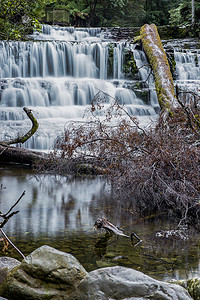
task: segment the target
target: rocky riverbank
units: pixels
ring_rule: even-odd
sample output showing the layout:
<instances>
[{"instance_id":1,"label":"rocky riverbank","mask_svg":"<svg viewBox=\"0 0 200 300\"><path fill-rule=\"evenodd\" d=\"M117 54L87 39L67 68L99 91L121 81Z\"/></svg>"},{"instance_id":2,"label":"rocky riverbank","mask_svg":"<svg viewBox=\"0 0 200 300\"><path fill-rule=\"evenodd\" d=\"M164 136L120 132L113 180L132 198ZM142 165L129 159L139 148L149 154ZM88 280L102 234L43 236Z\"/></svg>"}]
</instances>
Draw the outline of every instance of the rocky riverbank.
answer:
<instances>
[{"instance_id":1,"label":"rocky riverbank","mask_svg":"<svg viewBox=\"0 0 200 300\"><path fill-rule=\"evenodd\" d=\"M186 289L176 284L172 284L156 280L136 270L119 266L98 269L88 273L74 256L70 254L62 252L48 246L42 246L34 251L29 255L20 263L11 259L6 259L2 257L0 260L0 265L1 275L3 269L4 279L1 277L0 295L10 300L25 299L41 300L45 299L68 300L94 300L98 299L102 300L111 299L139 299L180 300L187 300L192 299L189 295Z\"/></svg>"}]
</instances>

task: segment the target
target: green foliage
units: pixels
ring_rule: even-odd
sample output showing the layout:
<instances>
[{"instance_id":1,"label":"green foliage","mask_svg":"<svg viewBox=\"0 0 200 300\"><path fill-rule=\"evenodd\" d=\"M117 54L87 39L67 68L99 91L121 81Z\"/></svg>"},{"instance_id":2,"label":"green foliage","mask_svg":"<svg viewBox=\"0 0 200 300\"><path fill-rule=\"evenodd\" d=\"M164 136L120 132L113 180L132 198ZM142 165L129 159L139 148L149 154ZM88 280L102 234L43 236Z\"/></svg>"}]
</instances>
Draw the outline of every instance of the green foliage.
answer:
<instances>
[{"instance_id":1,"label":"green foliage","mask_svg":"<svg viewBox=\"0 0 200 300\"><path fill-rule=\"evenodd\" d=\"M7 39L18 39L22 38L27 34L31 33L33 30L33 28L40 28L39 24L38 19L41 15L45 7L46 3L49 3L49 0L46 1L42 0L29 1L27 0L1 0L0 11L0 38Z\"/></svg>"},{"instance_id":2,"label":"green foliage","mask_svg":"<svg viewBox=\"0 0 200 300\"><path fill-rule=\"evenodd\" d=\"M157 25L167 25L169 22L169 16L170 16L169 12L170 8L172 10L176 8L180 1L181 0L175 1L177 2L170 0L152 0L154 1L147 0L146 3L145 8L146 14L144 19L144 23L153 23Z\"/></svg>"},{"instance_id":3,"label":"green foliage","mask_svg":"<svg viewBox=\"0 0 200 300\"><path fill-rule=\"evenodd\" d=\"M45 14L45 10L57 8L69 11L70 15L70 25L74 26L113 27L139 27L146 23L154 23L157 25L165 25L169 24L179 26L191 23L191 0L178 0L174 2L174 0L90 0L36 0L32 1L28 0L0 0L0 38L5 39L21 39L33 31L33 27L39 29L39 22ZM195 0L195 20L198 20L197 16L200 14L200 2ZM195 27L196 32L198 37L198 27Z\"/></svg>"},{"instance_id":4,"label":"green foliage","mask_svg":"<svg viewBox=\"0 0 200 300\"><path fill-rule=\"evenodd\" d=\"M176 26L191 24L192 20L192 12L191 1L185 0L184 0L174 9L169 10L170 17L169 19L169 23L172 25L178 25ZM199 19L200 9L200 4L198 1L194 1L195 11L195 20L197 23Z\"/></svg>"},{"instance_id":5,"label":"green foliage","mask_svg":"<svg viewBox=\"0 0 200 300\"><path fill-rule=\"evenodd\" d=\"M191 20L191 0L176 0L178 1L170 0L81 0L75 0L71 1L61 0L54 0L54 5L62 4L68 8L73 17L78 13L84 13L88 14L87 21L84 26L89 26L120 27L126 27L141 26L145 23L154 23L157 25L166 25L170 22L173 24L179 24L182 18L185 20ZM197 18L200 8L200 4L195 0L195 12ZM72 25L74 25L74 17L71 21Z\"/></svg>"}]
</instances>

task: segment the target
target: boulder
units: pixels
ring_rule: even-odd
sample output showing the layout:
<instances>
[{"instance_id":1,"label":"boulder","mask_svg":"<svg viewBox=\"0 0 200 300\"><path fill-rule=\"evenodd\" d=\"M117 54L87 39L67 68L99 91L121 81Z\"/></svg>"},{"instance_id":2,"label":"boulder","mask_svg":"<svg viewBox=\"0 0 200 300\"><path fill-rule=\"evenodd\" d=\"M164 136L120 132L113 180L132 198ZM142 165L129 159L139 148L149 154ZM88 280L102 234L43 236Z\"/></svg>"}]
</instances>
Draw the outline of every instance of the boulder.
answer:
<instances>
[{"instance_id":1,"label":"boulder","mask_svg":"<svg viewBox=\"0 0 200 300\"><path fill-rule=\"evenodd\" d=\"M180 286L175 284L171 284L159 281L152 278L136 270L117 266L115 267L109 267L96 270L91 272L83 279L78 288L77 295L71 299L78 300L120 300L124 299L128 300L135 299L141 300L145 299L162 300L187 300L192 299L184 288Z\"/></svg>"},{"instance_id":2,"label":"boulder","mask_svg":"<svg viewBox=\"0 0 200 300\"><path fill-rule=\"evenodd\" d=\"M118 266L103 268L87 273L81 264L70 254L62 252L48 246L42 246L25 258L20 265L13 268L0 287L0 296L4 297L10 300L49 300L118 300L129 300L134 299L141 300L145 299L174 300L187 300L192 299L184 288L180 285L162 282L154 279L136 270Z\"/></svg>"},{"instance_id":3,"label":"boulder","mask_svg":"<svg viewBox=\"0 0 200 300\"><path fill-rule=\"evenodd\" d=\"M80 282L87 274L85 270L75 257L70 254L62 252L48 246L42 246L26 257L22 262L20 266L14 268L7 276L0 289L0 295L9 299L9 300L18 299L29 299L36 300L41 299L71 300L74 292L75 292L77 287Z\"/></svg>"},{"instance_id":4,"label":"boulder","mask_svg":"<svg viewBox=\"0 0 200 300\"><path fill-rule=\"evenodd\" d=\"M9 272L15 267L20 265L20 262L17 260L13 258L7 257L0 257L0 284L2 284L2 283L6 277Z\"/></svg>"}]
</instances>

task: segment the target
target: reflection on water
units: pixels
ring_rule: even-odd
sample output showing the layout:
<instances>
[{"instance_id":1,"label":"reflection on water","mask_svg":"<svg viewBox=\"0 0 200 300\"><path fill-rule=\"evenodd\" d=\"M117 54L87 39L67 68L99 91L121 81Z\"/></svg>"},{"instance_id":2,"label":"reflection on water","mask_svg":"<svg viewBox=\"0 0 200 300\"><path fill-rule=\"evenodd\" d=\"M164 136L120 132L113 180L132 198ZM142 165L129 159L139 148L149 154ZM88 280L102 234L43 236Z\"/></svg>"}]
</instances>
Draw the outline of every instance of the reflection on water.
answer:
<instances>
[{"instance_id":1,"label":"reflection on water","mask_svg":"<svg viewBox=\"0 0 200 300\"><path fill-rule=\"evenodd\" d=\"M191 230L185 228L177 229L177 221L175 224L166 218L163 214L146 218L136 218L132 201L125 199L116 202L111 197L108 184L100 177L68 180L63 176L39 175L28 169L2 167L0 169L0 210L5 213L26 189L26 193L15 209L21 211L7 223L4 230L21 251L26 255L42 245L47 244L62 251L71 253L79 260L88 271L101 267L119 265L134 268L159 279L184 278L198 276L199 272L199 247L198 234ZM92 230L96 219L101 216L105 216L114 224L124 229L125 234L130 235L133 231L144 241L135 247L129 238L121 236L114 236ZM21 259L11 245L5 253L2 252L4 242L0 242L0 254L12 256Z\"/></svg>"},{"instance_id":2,"label":"reflection on water","mask_svg":"<svg viewBox=\"0 0 200 300\"><path fill-rule=\"evenodd\" d=\"M14 172L9 170L0 170L0 183L6 188L1 190L0 206L0 210L7 211L24 190L26 190L26 194L16 208L21 212L14 218L12 218L6 227L6 230L11 234L16 234L24 235L29 232L34 235L42 234L51 235L57 235L58 232L65 230L69 232L75 230L91 231L92 228L95 221L95 216L90 211L91 206L97 206L97 199L96 195L100 195L105 186L104 181L100 178L80 180L82 179L68 181L67 183L66 178L59 176L35 175L29 170L23 171L19 169L15 169Z\"/></svg>"}]
</instances>

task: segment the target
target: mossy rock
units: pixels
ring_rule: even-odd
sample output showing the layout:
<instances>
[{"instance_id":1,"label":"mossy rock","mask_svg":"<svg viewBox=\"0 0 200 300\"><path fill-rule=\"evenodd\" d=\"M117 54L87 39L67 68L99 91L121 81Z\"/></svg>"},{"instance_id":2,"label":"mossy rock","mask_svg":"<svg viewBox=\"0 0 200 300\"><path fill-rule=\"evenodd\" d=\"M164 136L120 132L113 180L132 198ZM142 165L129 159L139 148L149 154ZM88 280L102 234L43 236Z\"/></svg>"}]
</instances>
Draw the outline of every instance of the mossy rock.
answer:
<instances>
[{"instance_id":1,"label":"mossy rock","mask_svg":"<svg viewBox=\"0 0 200 300\"><path fill-rule=\"evenodd\" d=\"M19 266L15 267L7 276L0 288L0 296L6 297L10 300L19 300L23 299L42 300L50 299L61 300L71 300L72 296L75 292L77 287L80 282L87 274L87 273L81 264L70 254L62 252L48 246L42 246L26 257Z\"/></svg>"},{"instance_id":2,"label":"mossy rock","mask_svg":"<svg viewBox=\"0 0 200 300\"><path fill-rule=\"evenodd\" d=\"M171 282L169 283L177 284L185 288L193 299L196 300L200 300L200 278L190 278L192 279L184 280L180 280Z\"/></svg>"},{"instance_id":3,"label":"mossy rock","mask_svg":"<svg viewBox=\"0 0 200 300\"><path fill-rule=\"evenodd\" d=\"M123 68L123 72L126 78L129 79L134 79L136 74L138 73L138 69L135 61L133 51L132 51L129 49L125 49L124 54Z\"/></svg>"}]
</instances>

